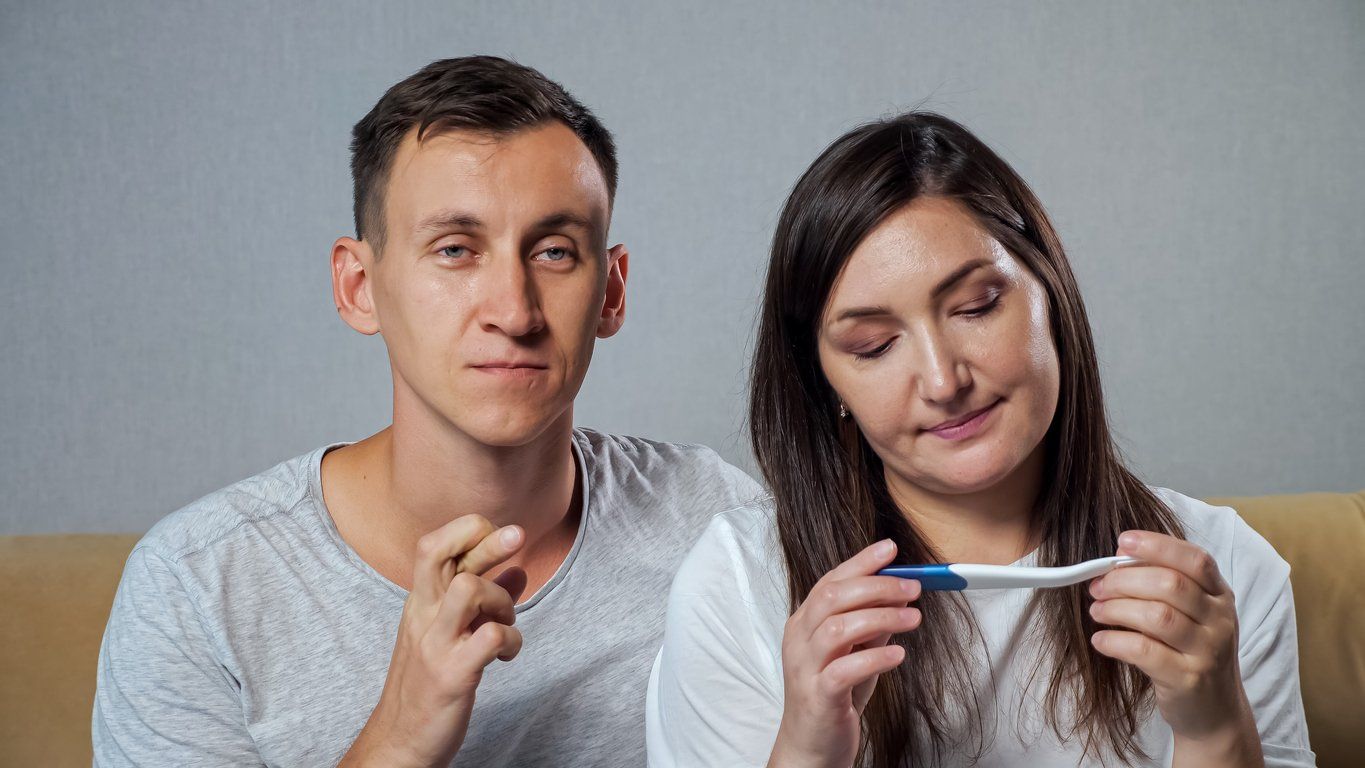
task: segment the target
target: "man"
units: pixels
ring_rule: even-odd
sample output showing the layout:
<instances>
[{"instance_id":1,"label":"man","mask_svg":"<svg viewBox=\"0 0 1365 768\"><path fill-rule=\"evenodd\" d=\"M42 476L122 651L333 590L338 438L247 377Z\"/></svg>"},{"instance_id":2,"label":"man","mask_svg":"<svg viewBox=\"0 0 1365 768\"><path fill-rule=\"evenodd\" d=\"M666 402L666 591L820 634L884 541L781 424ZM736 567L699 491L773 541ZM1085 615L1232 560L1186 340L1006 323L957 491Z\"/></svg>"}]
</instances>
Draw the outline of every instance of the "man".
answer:
<instances>
[{"instance_id":1,"label":"man","mask_svg":"<svg viewBox=\"0 0 1365 768\"><path fill-rule=\"evenodd\" d=\"M758 485L707 449L605 435L572 427L573 405L597 338L611 337L623 324L628 253L606 241L617 177L612 137L586 108L536 71L492 56L437 61L390 89L353 132L356 238L340 237L332 250L333 293L341 318L360 333L384 335L393 377L393 425L362 442L318 449L191 504L157 524L130 555L102 645L93 727L96 765L489 766L644 765L643 702L650 665L660 642L665 595L674 567L710 515L756 496Z\"/></svg>"}]
</instances>

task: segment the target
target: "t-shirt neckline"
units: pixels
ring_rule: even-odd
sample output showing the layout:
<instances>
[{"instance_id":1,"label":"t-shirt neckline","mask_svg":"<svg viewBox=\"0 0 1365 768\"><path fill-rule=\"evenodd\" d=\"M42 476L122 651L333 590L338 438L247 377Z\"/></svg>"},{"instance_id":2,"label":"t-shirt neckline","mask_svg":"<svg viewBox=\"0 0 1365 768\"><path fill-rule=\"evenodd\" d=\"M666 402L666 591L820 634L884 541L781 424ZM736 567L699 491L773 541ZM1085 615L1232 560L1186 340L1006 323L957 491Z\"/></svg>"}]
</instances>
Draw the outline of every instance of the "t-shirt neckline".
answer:
<instances>
[{"instance_id":1,"label":"t-shirt neckline","mask_svg":"<svg viewBox=\"0 0 1365 768\"><path fill-rule=\"evenodd\" d=\"M376 582L405 600L410 592L379 572L363 559L341 535L324 500L321 477L321 463L325 454L332 450L353 444L352 442L336 442L317 449L309 456L307 469L309 494L318 517L332 542L347 561L365 577ZM587 460L588 453L582 444L586 439L576 426L571 433L571 449L575 457L581 491L581 508L578 527L572 547L551 578L531 596L515 606L515 613L521 614L531 609L546 598L567 576L582 547L588 523L591 498Z\"/></svg>"}]
</instances>

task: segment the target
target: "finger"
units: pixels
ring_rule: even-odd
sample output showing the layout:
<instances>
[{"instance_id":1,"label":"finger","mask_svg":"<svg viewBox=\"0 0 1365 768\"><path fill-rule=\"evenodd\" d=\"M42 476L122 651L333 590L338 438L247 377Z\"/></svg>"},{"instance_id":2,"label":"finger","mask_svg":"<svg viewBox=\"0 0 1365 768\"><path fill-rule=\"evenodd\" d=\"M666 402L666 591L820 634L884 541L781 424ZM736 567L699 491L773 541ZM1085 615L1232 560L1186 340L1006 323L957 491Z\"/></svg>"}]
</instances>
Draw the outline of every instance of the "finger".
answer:
<instances>
[{"instance_id":1,"label":"finger","mask_svg":"<svg viewBox=\"0 0 1365 768\"><path fill-rule=\"evenodd\" d=\"M1178 652L1161 642L1141 633L1121 630L1102 630L1092 635L1092 645L1102 654L1135 666L1155 682L1164 685L1177 685L1181 667L1181 658Z\"/></svg>"},{"instance_id":2,"label":"finger","mask_svg":"<svg viewBox=\"0 0 1365 768\"><path fill-rule=\"evenodd\" d=\"M429 604L439 603L455 573L452 560L472 548L495 530L494 526L482 516L471 514L459 517L420 538L418 542L413 574L413 594Z\"/></svg>"},{"instance_id":3,"label":"finger","mask_svg":"<svg viewBox=\"0 0 1365 768\"><path fill-rule=\"evenodd\" d=\"M1201 622L1214 607L1214 599L1194 580L1177 570L1154 566L1132 566L1115 569L1106 575L1091 582L1089 589L1090 595L1099 601L1125 597L1146 600L1158 600L1170 604L1197 622Z\"/></svg>"},{"instance_id":4,"label":"finger","mask_svg":"<svg viewBox=\"0 0 1365 768\"><path fill-rule=\"evenodd\" d=\"M515 622L515 611L511 596L504 588L483 577L463 572L453 578L429 631L439 638L448 638L452 644L462 636L478 629L471 626L476 618L484 617L494 622L510 625Z\"/></svg>"},{"instance_id":5,"label":"finger","mask_svg":"<svg viewBox=\"0 0 1365 768\"><path fill-rule=\"evenodd\" d=\"M895 543L887 538L865 548L847 560L841 563L821 577L811 589L811 594L817 594L823 587L845 579L871 575L885 566L895 557L896 547ZM810 594L798 609L797 614L806 612ZM809 623L798 621L807 626L813 626L823 619L822 615Z\"/></svg>"},{"instance_id":6,"label":"finger","mask_svg":"<svg viewBox=\"0 0 1365 768\"><path fill-rule=\"evenodd\" d=\"M518 525L505 526L486 536L466 552L454 558L456 573L465 572L481 575L503 562L519 550L524 542L525 536L523 529Z\"/></svg>"},{"instance_id":7,"label":"finger","mask_svg":"<svg viewBox=\"0 0 1365 768\"><path fill-rule=\"evenodd\" d=\"M1227 591L1227 587L1212 556L1205 550L1190 542L1166 535L1148 531L1130 530L1120 534L1118 553L1139 558L1149 565L1161 566L1174 569L1191 578L1209 594L1217 596Z\"/></svg>"},{"instance_id":8,"label":"finger","mask_svg":"<svg viewBox=\"0 0 1365 768\"><path fill-rule=\"evenodd\" d=\"M508 594L513 605L513 613L515 617L515 606L527 586L527 577L524 570L514 566L504 570L491 579L492 583L503 588ZM484 623L494 619L486 614L481 613L473 619L469 626L470 632L474 631Z\"/></svg>"},{"instance_id":9,"label":"finger","mask_svg":"<svg viewBox=\"0 0 1365 768\"><path fill-rule=\"evenodd\" d=\"M918 581L886 576L862 576L816 585L804 603L797 623L808 638L825 621L831 616L863 608L880 607L903 607L920 596L920 585Z\"/></svg>"},{"instance_id":10,"label":"finger","mask_svg":"<svg viewBox=\"0 0 1365 768\"><path fill-rule=\"evenodd\" d=\"M883 635L910 631L919 626L921 615L917 608L873 608L858 610L833 616L821 624L811 639L810 646L815 662L815 668L822 668L837 658L849 654L855 646L867 643Z\"/></svg>"},{"instance_id":11,"label":"finger","mask_svg":"<svg viewBox=\"0 0 1365 768\"><path fill-rule=\"evenodd\" d=\"M498 573L491 581L504 589L510 596L514 604L520 601L521 597L527 586L527 575L523 568L512 566Z\"/></svg>"},{"instance_id":12,"label":"finger","mask_svg":"<svg viewBox=\"0 0 1365 768\"><path fill-rule=\"evenodd\" d=\"M463 641L453 650L451 663L467 669L471 668L482 669L494 660L509 661L516 657L522 648L523 640L522 634L516 628L500 623L490 622L483 625L468 638Z\"/></svg>"},{"instance_id":13,"label":"finger","mask_svg":"<svg viewBox=\"0 0 1365 768\"><path fill-rule=\"evenodd\" d=\"M890 633L885 633L869 641L855 646L855 650L860 650L884 646L888 644L893 635Z\"/></svg>"},{"instance_id":14,"label":"finger","mask_svg":"<svg viewBox=\"0 0 1365 768\"><path fill-rule=\"evenodd\" d=\"M1189 653L1199 650L1199 642L1201 638L1200 625L1185 614L1169 604L1161 601L1120 598L1098 601L1091 605L1090 614L1099 623L1131 629L1152 637L1178 651Z\"/></svg>"},{"instance_id":15,"label":"finger","mask_svg":"<svg viewBox=\"0 0 1365 768\"><path fill-rule=\"evenodd\" d=\"M835 659L820 672L817 679L817 689L822 697L832 705L840 705L850 696L853 688L899 666L905 659L905 649L899 645L894 644L858 651Z\"/></svg>"},{"instance_id":16,"label":"finger","mask_svg":"<svg viewBox=\"0 0 1365 768\"><path fill-rule=\"evenodd\" d=\"M872 575L892 561L897 551L895 543L889 539L884 539L865 548L827 573L820 581L826 583L854 577Z\"/></svg>"}]
</instances>

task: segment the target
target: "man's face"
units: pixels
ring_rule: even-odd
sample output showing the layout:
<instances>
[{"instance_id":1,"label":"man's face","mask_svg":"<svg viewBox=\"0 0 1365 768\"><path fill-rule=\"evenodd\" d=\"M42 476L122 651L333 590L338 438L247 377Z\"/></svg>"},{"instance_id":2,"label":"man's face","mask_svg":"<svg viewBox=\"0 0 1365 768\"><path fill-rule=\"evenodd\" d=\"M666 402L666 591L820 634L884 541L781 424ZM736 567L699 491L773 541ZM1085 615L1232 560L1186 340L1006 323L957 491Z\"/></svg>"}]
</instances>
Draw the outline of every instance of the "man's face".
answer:
<instances>
[{"instance_id":1,"label":"man's face","mask_svg":"<svg viewBox=\"0 0 1365 768\"><path fill-rule=\"evenodd\" d=\"M602 172L588 149L565 125L553 123L498 137L463 131L428 134L419 144L412 130L398 148L385 189L386 238L382 252L365 265L374 312L394 369L395 409L415 407L487 445L512 446L528 443L569 410L589 365L595 338L610 336L620 325L609 308L623 303L624 268L619 247L608 252L605 242L609 215L608 191Z\"/></svg>"}]
</instances>

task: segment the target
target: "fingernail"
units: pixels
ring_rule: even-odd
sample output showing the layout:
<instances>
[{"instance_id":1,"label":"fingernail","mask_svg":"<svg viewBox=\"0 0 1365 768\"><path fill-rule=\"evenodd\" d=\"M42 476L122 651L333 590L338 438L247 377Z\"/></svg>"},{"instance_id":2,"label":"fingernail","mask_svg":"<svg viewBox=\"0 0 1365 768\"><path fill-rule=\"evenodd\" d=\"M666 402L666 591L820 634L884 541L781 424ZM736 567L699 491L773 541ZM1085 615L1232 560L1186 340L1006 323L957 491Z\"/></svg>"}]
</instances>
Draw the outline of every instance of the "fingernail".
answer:
<instances>
[{"instance_id":1,"label":"fingernail","mask_svg":"<svg viewBox=\"0 0 1365 768\"><path fill-rule=\"evenodd\" d=\"M1136 548L1140 540L1139 534L1130 531L1122 533L1118 540L1120 547L1131 549Z\"/></svg>"},{"instance_id":2,"label":"fingernail","mask_svg":"<svg viewBox=\"0 0 1365 768\"><path fill-rule=\"evenodd\" d=\"M516 546L521 542L522 532L520 528L516 526L508 526L501 531L500 536L501 541L506 547L511 548Z\"/></svg>"},{"instance_id":3,"label":"fingernail","mask_svg":"<svg viewBox=\"0 0 1365 768\"><path fill-rule=\"evenodd\" d=\"M895 552L896 548L895 543L889 539L885 539L877 544L876 547L875 552L878 556L885 557L891 556Z\"/></svg>"},{"instance_id":4,"label":"fingernail","mask_svg":"<svg viewBox=\"0 0 1365 768\"><path fill-rule=\"evenodd\" d=\"M918 580L908 579L901 581L900 587L905 594L910 595L918 594L920 587Z\"/></svg>"}]
</instances>

